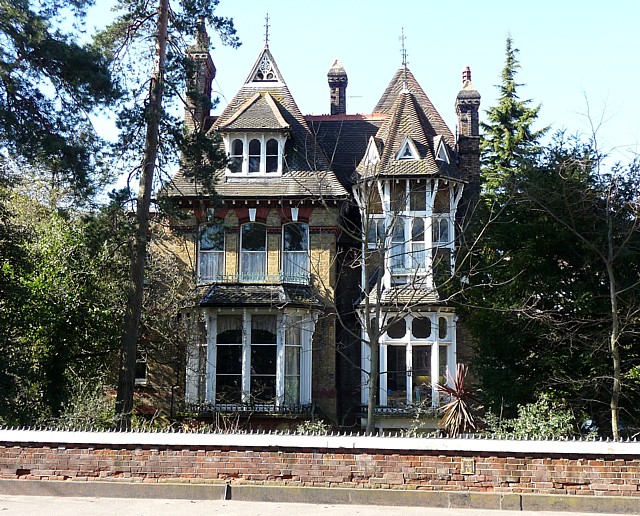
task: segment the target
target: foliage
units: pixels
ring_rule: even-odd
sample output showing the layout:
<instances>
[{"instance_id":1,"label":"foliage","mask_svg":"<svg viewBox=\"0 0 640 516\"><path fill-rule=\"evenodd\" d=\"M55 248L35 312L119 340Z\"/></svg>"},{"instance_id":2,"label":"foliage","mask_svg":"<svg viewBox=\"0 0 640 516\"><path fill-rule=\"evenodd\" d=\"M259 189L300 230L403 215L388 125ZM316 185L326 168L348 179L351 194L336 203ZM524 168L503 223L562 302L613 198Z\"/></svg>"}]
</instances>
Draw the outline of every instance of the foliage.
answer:
<instances>
[{"instance_id":1,"label":"foliage","mask_svg":"<svg viewBox=\"0 0 640 516\"><path fill-rule=\"evenodd\" d=\"M108 60L98 50L78 44L79 25L83 20L89 0L22 2L2 0L0 5L0 145L13 159L26 158L35 171L45 175L58 189L67 189L79 200L95 194L95 181L101 182L108 169L102 167L100 152L102 143L93 130L90 115L102 107L111 105L119 95L119 91L111 76Z\"/></svg>"},{"instance_id":2,"label":"foliage","mask_svg":"<svg viewBox=\"0 0 640 516\"><path fill-rule=\"evenodd\" d=\"M532 155L535 156L539 139L547 129L536 130L532 127L538 117L541 106L529 107L530 101L520 100L517 91L522 84L516 83L515 76L520 67L516 56L519 50L513 47L512 36L508 35L506 40L505 65L501 74L501 84L497 86L500 93L497 105L489 108L486 113L488 122L480 124L483 130L480 144L482 156L482 175L485 189L491 192L504 186L505 181L518 172L520 166L524 165Z\"/></svg>"},{"instance_id":3,"label":"foliage","mask_svg":"<svg viewBox=\"0 0 640 516\"><path fill-rule=\"evenodd\" d=\"M444 385L438 384L437 391L451 400L440 409L444 413L440 422L440 426L450 437L455 437L461 433L472 431L476 429L476 424L471 405L476 399L475 394L467 383L467 366L459 362L456 367L456 372L455 377L449 379L450 385Z\"/></svg>"},{"instance_id":4,"label":"foliage","mask_svg":"<svg viewBox=\"0 0 640 516\"><path fill-rule=\"evenodd\" d=\"M76 430L82 429L99 430L111 430L115 428L116 422L115 405L113 396L106 396L103 385L76 381L69 401L63 404L63 409L59 416L52 421L53 425L58 428L64 428Z\"/></svg>"},{"instance_id":5,"label":"foliage","mask_svg":"<svg viewBox=\"0 0 640 516\"><path fill-rule=\"evenodd\" d=\"M8 231L9 241L0 242L1 333L0 339L0 415L9 424L41 423L57 416L72 396L76 383L98 378L109 378L122 315L123 267L122 243L117 238L118 232L126 222L122 214L115 215L108 210L93 214L65 213L42 205L15 192L3 191L2 231Z\"/></svg>"},{"instance_id":6,"label":"foliage","mask_svg":"<svg viewBox=\"0 0 640 516\"><path fill-rule=\"evenodd\" d=\"M481 237L465 257L460 271L467 279L459 309L476 341L476 357L473 366L481 385L485 404L493 410L503 406L507 417L513 417L517 406L532 402L536 393L546 392L567 400L571 407L590 416L601 429L609 418L616 373L612 363L612 337L620 346L621 411L626 421L638 420L638 380L627 373L637 365L640 355L634 343L639 331L640 286L638 280L640 237L637 200L640 176L635 162L604 172L600 170L601 157L594 153L592 144L558 134L550 144L539 152L535 162L520 167L518 175L504 191L485 196L479 208L475 229L468 234L471 240ZM614 319L619 329L612 333ZM618 306L612 312L612 300Z\"/></svg>"},{"instance_id":7,"label":"foliage","mask_svg":"<svg viewBox=\"0 0 640 516\"><path fill-rule=\"evenodd\" d=\"M296 426L296 434L303 435L328 435L331 427L327 423L320 419L315 420L308 420Z\"/></svg>"},{"instance_id":8,"label":"foliage","mask_svg":"<svg viewBox=\"0 0 640 516\"><path fill-rule=\"evenodd\" d=\"M527 438L532 439L539 439L568 438L576 435L576 423L575 418L570 408L565 403L553 400L547 395L543 394L533 403L518 406L518 417L511 419L501 419L490 411L485 415L484 420L490 433L503 435L508 434L519 439Z\"/></svg>"}]
</instances>

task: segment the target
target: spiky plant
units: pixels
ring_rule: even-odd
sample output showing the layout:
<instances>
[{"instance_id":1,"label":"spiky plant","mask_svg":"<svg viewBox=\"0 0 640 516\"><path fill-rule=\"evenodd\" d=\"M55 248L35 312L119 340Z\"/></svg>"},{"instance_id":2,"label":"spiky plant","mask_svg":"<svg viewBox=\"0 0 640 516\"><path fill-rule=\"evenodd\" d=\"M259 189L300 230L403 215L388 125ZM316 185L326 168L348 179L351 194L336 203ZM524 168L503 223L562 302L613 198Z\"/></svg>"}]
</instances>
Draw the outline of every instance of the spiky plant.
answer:
<instances>
[{"instance_id":1,"label":"spiky plant","mask_svg":"<svg viewBox=\"0 0 640 516\"><path fill-rule=\"evenodd\" d=\"M437 384L437 391L450 397L450 401L440 409L443 413L440 425L444 432L451 437L456 437L462 432L468 432L476 429L475 421L470 404L477 399L473 391L467 383L466 379L467 373L467 366L459 363L456 368L456 374L452 379L448 372L447 375L449 381L447 385Z\"/></svg>"}]
</instances>

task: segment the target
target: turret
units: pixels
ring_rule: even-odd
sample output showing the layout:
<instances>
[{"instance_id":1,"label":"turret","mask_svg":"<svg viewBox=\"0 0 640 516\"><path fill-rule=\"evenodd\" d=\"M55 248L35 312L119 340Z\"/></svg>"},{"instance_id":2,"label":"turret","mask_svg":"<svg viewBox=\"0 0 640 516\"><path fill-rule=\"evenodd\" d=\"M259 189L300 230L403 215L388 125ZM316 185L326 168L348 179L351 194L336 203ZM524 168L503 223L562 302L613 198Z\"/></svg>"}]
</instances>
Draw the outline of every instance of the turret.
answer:
<instances>
[{"instance_id":1,"label":"turret","mask_svg":"<svg viewBox=\"0 0 640 516\"><path fill-rule=\"evenodd\" d=\"M455 106L458 119L458 141L457 141L459 164L470 184L471 190L479 188L480 176L479 122L479 111L481 96L475 89L471 81L471 72L468 66L462 71L462 88L456 98Z\"/></svg>"},{"instance_id":2,"label":"turret","mask_svg":"<svg viewBox=\"0 0 640 516\"><path fill-rule=\"evenodd\" d=\"M199 17L196 27L196 42L187 49L187 57L190 61L188 70L187 95L185 110L185 126L190 130L203 130L205 119L210 115L211 103L211 85L215 76L216 70L209 51L210 40L206 29L205 18Z\"/></svg>"},{"instance_id":3,"label":"turret","mask_svg":"<svg viewBox=\"0 0 640 516\"><path fill-rule=\"evenodd\" d=\"M348 78L345 70L340 60L336 59L330 69L327 75L329 87L330 87L330 115L346 114L346 90L348 83Z\"/></svg>"}]
</instances>

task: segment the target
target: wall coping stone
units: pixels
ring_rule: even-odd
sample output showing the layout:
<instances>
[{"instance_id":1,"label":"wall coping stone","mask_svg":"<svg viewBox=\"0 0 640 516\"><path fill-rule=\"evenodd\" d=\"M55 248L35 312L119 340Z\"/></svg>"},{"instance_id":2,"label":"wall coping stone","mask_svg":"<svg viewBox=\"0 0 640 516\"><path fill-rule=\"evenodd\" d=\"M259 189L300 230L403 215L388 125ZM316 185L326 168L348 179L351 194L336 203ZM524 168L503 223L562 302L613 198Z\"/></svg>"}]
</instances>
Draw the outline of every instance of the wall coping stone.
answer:
<instances>
[{"instance_id":1,"label":"wall coping stone","mask_svg":"<svg viewBox=\"0 0 640 516\"><path fill-rule=\"evenodd\" d=\"M260 448L273 449L277 448L348 450L413 451L419 452L430 451L484 453L502 453L591 456L631 456L640 457L640 442L635 441L587 440L518 440L503 438L466 437L458 438L434 437L403 437L359 435L295 435L283 433L209 433L187 432L134 432L78 431L31 429L5 429L0 429L0 444L16 443L25 444L95 445L102 446L139 446Z\"/></svg>"}]
</instances>

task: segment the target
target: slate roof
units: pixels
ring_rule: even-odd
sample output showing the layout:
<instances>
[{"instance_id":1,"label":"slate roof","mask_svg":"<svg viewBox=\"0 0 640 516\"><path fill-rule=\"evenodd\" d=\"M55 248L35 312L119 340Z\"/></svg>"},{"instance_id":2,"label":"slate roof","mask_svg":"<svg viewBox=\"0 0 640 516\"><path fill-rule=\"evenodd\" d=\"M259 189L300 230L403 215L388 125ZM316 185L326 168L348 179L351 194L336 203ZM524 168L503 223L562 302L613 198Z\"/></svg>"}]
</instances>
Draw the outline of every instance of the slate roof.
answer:
<instances>
[{"instance_id":1,"label":"slate roof","mask_svg":"<svg viewBox=\"0 0 640 516\"><path fill-rule=\"evenodd\" d=\"M264 198L270 199L323 198L346 198L348 193L329 166L329 161L301 113L280 73L269 49L265 46L259 55L247 79L220 116L211 124L209 132L218 131L222 133L250 131L271 131L286 132L289 136L286 143L282 175L270 177L227 177L223 169L214 173L213 181L216 194L226 199ZM185 174L185 170L180 170L163 189L163 194L168 196L193 198L208 195L203 187ZM269 80L260 80L266 64L269 68Z\"/></svg>"},{"instance_id":2,"label":"slate roof","mask_svg":"<svg viewBox=\"0 0 640 516\"><path fill-rule=\"evenodd\" d=\"M309 286L289 285L257 285L235 284L217 284L210 287L202 297L199 305L203 307L233 306L262 307L281 307L285 306L296 307L323 307L324 305L313 293Z\"/></svg>"},{"instance_id":3,"label":"slate roof","mask_svg":"<svg viewBox=\"0 0 640 516\"><path fill-rule=\"evenodd\" d=\"M315 135L330 163L332 168L337 174L343 185L353 181L353 172L365 153L369 139L376 134L387 116L382 114L378 115L322 115L316 116L308 115L304 118Z\"/></svg>"},{"instance_id":4,"label":"slate roof","mask_svg":"<svg viewBox=\"0 0 640 516\"><path fill-rule=\"evenodd\" d=\"M347 192L338 180L335 174L329 171L286 171L281 177L265 178L250 178L228 177L222 170L214 173L214 187L216 194L226 199L244 199L248 198L265 199L299 199L314 198L335 199L346 198ZM165 187L163 192L170 197L177 197L194 198L208 195L200 184L195 183L193 179L185 176L185 172L181 169Z\"/></svg>"},{"instance_id":5,"label":"slate roof","mask_svg":"<svg viewBox=\"0 0 640 516\"><path fill-rule=\"evenodd\" d=\"M372 305L380 304L384 306L397 309L401 311L408 308L415 310L420 306L431 307L435 305L441 306L441 303L436 290L423 288L410 284L390 288L382 292L379 299L374 289L369 295L369 300Z\"/></svg>"},{"instance_id":6,"label":"slate roof","mask_svg":"<svg viewBox=\"0 0 640 516\"><path fill-rule=\"evenodd\" d=\"M440 134L444 136L450 148L454 148L455 139L450 130L429 99L413 75L410 70L401 67L395 74L382 96L375 107L373 112L380 113L390 114L392 111L397 98L403 90L405 86L414 96L427 122L424 126L428 135L433 136Z\"/></svg>"}]
</instances>

